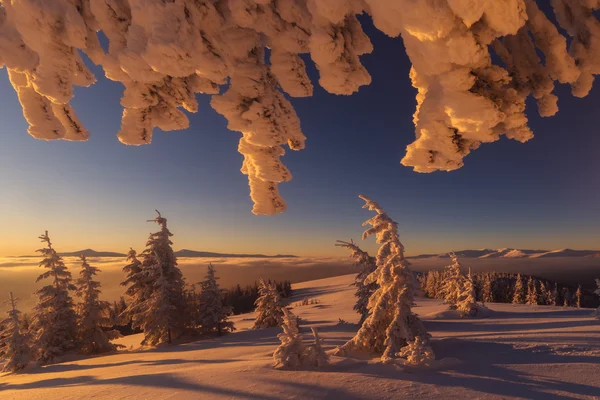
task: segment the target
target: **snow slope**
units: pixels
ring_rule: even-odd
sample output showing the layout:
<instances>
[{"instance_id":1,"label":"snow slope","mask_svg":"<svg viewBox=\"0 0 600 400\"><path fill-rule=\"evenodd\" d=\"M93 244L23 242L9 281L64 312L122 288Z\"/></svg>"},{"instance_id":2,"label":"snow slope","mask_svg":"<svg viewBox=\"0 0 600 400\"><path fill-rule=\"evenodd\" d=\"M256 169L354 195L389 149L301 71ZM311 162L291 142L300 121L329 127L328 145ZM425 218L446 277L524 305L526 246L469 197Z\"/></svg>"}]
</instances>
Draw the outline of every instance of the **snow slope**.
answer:
<instances>
[{"instance_id":1,"label":"snow slope","mask_svg":"<svg viewBox=\"0 0 600 400\"><path fill-rule=\"evenodd\" d=\"M537 306L492 304L489 318L459 320L440 317L445 308L438 300L418 299L414 310L421 315L433 337L433 346L438 359L446 358L445 367L434 370L402 370L397 367L353 359L331 357L332 366L319 371L282 371L272 369L271 353L276 349L278 328L252 331L253 314L234 317L238 331L227 336L153 350L137 350L140 334L118 340L130 348L117 354L71 361L40 368L33 368L22 374L0 376L0 399L60 400L86 398L111 399L176 399L191 398L214 399L381 399L416 398L422 399L457 398L591 399L600 397L600 323L588 317L592 310ZM293 311L302 318L302 331L308 341L310 326L318 326L328 351L343 343L355 333L358 316L353 310L353 274L294 285ZM304 297L318 299L317 305L295 306ZM338 317L351 323L338 325Z\"/></svg>"}]
</instances>

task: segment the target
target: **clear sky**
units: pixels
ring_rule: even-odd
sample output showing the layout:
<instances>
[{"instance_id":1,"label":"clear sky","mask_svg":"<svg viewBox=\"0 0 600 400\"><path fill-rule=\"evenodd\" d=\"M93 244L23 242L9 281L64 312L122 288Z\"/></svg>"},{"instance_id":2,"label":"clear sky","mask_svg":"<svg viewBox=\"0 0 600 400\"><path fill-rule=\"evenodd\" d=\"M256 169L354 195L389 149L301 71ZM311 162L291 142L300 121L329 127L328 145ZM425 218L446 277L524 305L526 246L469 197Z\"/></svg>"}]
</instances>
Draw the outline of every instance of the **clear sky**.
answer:
<instances>
[{"instance_id":1,"label":"clear sky","mask_svg":"<svg viewBox=\"0 0 600 400\"><path fill-rule=\"evenodd\" d=\"M209 107L209 97L200 95L200 112L190 115L191 129L167 133L156 131L151 146L133 147L120 144L115 137L120 125L122 85L105 79L100 69L94 69L98 82L90 88L78 88L72 104L92 136L87 143L37 141L30 137L17 99L4 70L0 70L0 204L2 227L0 234L0 256L30 254L39 247L38 235L47 229L58 249L68 251L86 249L124 251L131 246L141 250L149 232L156 228L144 221L153 218L156 207L168 218L176 248L231 252L292 253L300 255L345 255L333 246L336 239L360 239L361 223L371 216L356 195L363 193L380 202L400 224L402 238L409 254L447 251L451 249L492 247L543 248L600 248L600 133L598 123L600 84L584 100L571 97L567 86L558 89L560 111L555 117L540 119L534 104L529 104L528 115L536 137L524 145L504 138L500 142L484 145L465 159L465 168L449 173L418 174L399 164L406 146L414 140L413 115L416 96L408 78L409 63L400 40L388 38L368 25L366 29L376 50L361 58L372 76L372 84L351 97L330 95L316 85L314 97L291 100L301 119L308 146L302 152L289 151L283 159L295 178L279 186L289 208L282 216L252 216L246 177L239 172L242 158L237 152L239 133L226 130L226 121ZM310 73L316 84L318 74L309 62Z\"/></svg>"}]
</instances>

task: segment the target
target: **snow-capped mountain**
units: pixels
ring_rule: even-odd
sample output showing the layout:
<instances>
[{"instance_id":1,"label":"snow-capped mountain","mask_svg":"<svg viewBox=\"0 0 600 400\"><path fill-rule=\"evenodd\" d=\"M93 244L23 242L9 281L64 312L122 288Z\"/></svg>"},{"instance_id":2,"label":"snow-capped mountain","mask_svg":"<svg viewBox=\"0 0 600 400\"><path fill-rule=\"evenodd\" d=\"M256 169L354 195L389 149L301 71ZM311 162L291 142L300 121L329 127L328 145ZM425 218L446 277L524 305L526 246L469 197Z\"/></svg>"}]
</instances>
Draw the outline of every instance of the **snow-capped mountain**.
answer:
<instances>
[{"instance_id":1,"label":"snow-capped mountain","mask_svg":"<svg viewBox=\"0 0 600 400\"><path fill-rule=\"evenodd\" d=\"M514 249L510 248L503 248L499 249L488 249L466 250L454 251L459 258L477 258L481 259L502 258L547 258L570 257L600 257L600 250L583 250L563 249L550 251L546 250ZM449 258L448 253L441 253L437 254L425 254L407 257L408 258L416 259L439 258Z\"/></svg>"}]
</instances>

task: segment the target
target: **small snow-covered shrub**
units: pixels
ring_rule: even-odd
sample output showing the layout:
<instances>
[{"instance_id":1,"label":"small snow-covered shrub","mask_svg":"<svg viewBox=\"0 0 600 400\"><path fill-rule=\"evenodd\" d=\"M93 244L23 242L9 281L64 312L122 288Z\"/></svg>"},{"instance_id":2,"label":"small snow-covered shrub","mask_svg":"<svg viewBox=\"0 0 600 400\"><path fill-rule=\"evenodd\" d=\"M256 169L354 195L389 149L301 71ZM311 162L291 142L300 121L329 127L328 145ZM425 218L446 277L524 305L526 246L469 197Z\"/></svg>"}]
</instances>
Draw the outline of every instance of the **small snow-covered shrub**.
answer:
<instances>
[{"instance_id":1,"label":"small snow-covered shrub","mask_svg":"<svg viewBox=\"0 0 600 400\"><path fill-rule=\"evenodd\" d=\"M305 348L299 330L297 318L295 315L285 308L283 308L283 319L282 326L283 332L277 335L281 342L281 343L274 353L273 358L275 362L275 367L288 368L296 368L300 367Z\"/></svg>"},{"instance_id":2,"label":"small snow-covered shrub","mask_svg":"<svg viewBox=\"0 0 600 400\"><path fill-rule=\"evenodd\" d=\"M329 356L325 352L322 346L322 340L318 334L317 328L313 327L311 328L315 341L306 350L301 363L305 366L319 368L329 364Z\"/></svg>"},{"instance_id":3,"label":"small snow-covered shrub","mask_svg":"<svg viewBox=\"0 0 600 400\"><path fill-rule=\"evenodd\" d=\"M435 359L433 352L430 346L420 337L416 337L414 341L408 343L408 345L402 348L398 354L398 356L405 359L405 363L409 365L426 365L430 363Z\"/></svg>"},{"instance_id":4,"label":"small snow-covered shrub","mask_svg":"<svg viewBox=\"0 0 600 400\"><path fill-rule=\"evenodd\" d=\"M298 317L286 308L283 308L283 319L282 326L283 332L277 335L281 343L274 353L273 358L275 362L275 368L296 368L303 367L318 368L328 364L329 360L328 356L324 351L322 345L322 340L319 336L316 328L311 328L314 338L314 343L306 347L302 340L302 336L299 331Z\"/></svg>"}]
</instances>

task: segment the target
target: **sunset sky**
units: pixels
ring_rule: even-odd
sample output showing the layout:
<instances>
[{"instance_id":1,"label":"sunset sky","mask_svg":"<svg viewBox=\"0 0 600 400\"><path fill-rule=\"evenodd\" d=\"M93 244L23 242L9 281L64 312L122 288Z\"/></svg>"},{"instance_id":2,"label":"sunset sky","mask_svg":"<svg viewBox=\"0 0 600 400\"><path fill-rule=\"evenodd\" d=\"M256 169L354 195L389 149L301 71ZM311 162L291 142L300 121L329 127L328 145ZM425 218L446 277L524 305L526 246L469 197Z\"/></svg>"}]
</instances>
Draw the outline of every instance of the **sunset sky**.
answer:
<instances>
[{"instance_id":1,"label":"sunset sky","mask_svg":"<svg viewBox=\"0 0 600 400\"><path fill-rule=\"evenodd\" d=\"M131 246L141 251L149 232L157 228L144 221L154 218L154 209L159 209L168 219L176 247L219 252L291 253L301 255L343 255L344 251L334 248L335 239L360 239L361 223L371 216L356 195L363 193L378 201L399 222L403 241L409 254L465 248L502 247L533 248L600 248L600 169L598 119L600 88L597 83L587 99L572 98L567 87L558 88L560 112L553 118L540 119L532 102L527 111L536 137L525 145L504 138L498 143L486 145L466 158L464 169L448 173L419 174L399 164L406 147L414 138L413 114L416 96L408 77L409 63L400 40L389 39L366 23L366 29L376 50L362 58L374 81L352 97L334 96L315 85L314 97L292 100L308 139L305 151L287 153L283 160L295 178L279 186L289 208L284 214L270 217L252 215L246 177L239 172L242 157L236 150L240 134L226 130L226 121L209 107L209 97L200 97L200 112L190 115L191 128L186 131L164 133L156 131L152 145L136 147L121 145L116 138L121 116L121 84L106 80L99 68L94 69L98 82L90 88L78 88L72 104L92 135L88 143L38 141L29 136L18 100L8 81L5 69L0 71L0 207L3 227L0 231L0 256L30 254L39 247L38 235L48 229L57 249L67 251L90 248L123 252ZM318 76L312 64L308 63L315 84Z\"/></svg>"}]
</instances>

